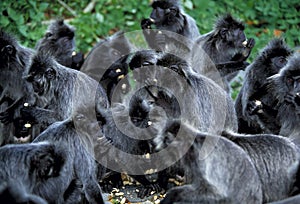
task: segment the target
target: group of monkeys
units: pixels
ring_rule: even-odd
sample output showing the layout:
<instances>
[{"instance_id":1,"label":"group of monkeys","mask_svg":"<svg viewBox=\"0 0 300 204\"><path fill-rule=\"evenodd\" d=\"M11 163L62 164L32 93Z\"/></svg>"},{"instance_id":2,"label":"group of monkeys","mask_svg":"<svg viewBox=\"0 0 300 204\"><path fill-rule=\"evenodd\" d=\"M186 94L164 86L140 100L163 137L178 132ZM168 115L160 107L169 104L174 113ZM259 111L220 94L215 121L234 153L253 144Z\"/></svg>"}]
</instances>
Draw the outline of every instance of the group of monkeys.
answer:
<instances>
[{"instance_id":1,"label":"group of monkeys","mask_svg":"<svg viewBox=\"0 0 300 204\"><path fill-rule=\"evenodd\" d=\"M83 53L75 53L75 29L63 20L56 20L50 24L44 36L33 49L22 46L13 35L0 29L0 87L1 93L0 132L0 203L32 203L36 204L55 203L104 203L102 191L110 192L111 188L122 186L121 172L126 173L144 186L137 196L146 197L153 191L167 191L161 203L297 203L300 199L299 192L300 184L299 153L300 125L300 55L287 46L282 39L273 39L261 51L251 64L246 62L255 44L254 38L246 38L243 23L227 14L219 18L211 32L201 35L194 19L185 13L178 0L158 0L153 2L150 17L141 21L142 32L149 48L137 50L123 32L119 32L99 42L84 59ZM246 70L243 85L235 103L230 96L230 82L240 70ZM169 188L168 180L177 176L184 177L184 185ZM143 173L150 169L156 169L156 181L151 180ZM151 159L138 159L127 155L136 155L142 157L150 153Z\"/></svg>"}]
</instances>

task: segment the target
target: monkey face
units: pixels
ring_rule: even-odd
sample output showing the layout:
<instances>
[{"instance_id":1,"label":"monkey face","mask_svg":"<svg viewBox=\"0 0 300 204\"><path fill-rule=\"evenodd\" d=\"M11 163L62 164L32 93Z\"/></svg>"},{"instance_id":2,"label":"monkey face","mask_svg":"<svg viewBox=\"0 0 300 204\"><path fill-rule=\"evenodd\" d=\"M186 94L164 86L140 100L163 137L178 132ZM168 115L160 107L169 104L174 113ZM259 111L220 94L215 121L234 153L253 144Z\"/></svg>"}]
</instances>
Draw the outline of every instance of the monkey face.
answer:
<instances>
[{"instance_id":1,"label":"monkey face","mask_svg":"<svg viewBox=\"0 0 300 204\"><path fill-rule=\"evenodd\" d=\"M234 47L238 48L242 48L244 47L243 42L246 41L246 36L243 29L239 28L231 29L230 30L226 28L222 28L219 33L222 39L228 43L230 46L230 44Z\"/></svg>"},{"instance_id":2,"label":"monkey face","mask_svg":"<svg viewBox=\"0 0 300 204\"><path fill-rule=\"evenodd\" d=\"M53 81L56 76L56 70L52 67L56 62L46 55L38 54L33 59L33 61L29 69L28 74L25 78L26 80L32 84L35 93L36 93L40 96L45 94L50 90L52 79Z\"/></svg>"},{"instance_id":3,"label":"monkey face","mask_svg":"<svg viewBox=\"0 0 300 204\"><path fill-rule=\"evenodd\" d=\"M42 45L43 43L45 47L54 47L57 49L62 48L60 49L68 50L69 52L74 50L75 46L75 29L71 26L67 24L65 24L63 20L58 20L53 23L49 26L48 30L42 40Z\"/></svg>"},{"instance_id":4,"label":"monkey face","mask_svg":"<svg viewBox=\"0 0 300 204\"><path fill-rule=\"evenodd\" d=\"M273 68L274 74L276 73L283 67L287 64L287 59L283 56L276 56L278 57L271 58L271 67Z\"/></svg>"}]
</instances>

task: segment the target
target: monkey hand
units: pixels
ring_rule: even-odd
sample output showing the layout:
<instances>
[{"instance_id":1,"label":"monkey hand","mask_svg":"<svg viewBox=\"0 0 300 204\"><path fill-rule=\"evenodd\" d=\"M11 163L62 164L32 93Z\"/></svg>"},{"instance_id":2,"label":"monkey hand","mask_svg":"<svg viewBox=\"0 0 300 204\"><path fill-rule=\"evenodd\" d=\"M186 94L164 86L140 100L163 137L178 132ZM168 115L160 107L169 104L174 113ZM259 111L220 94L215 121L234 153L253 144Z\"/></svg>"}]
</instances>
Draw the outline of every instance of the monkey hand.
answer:
<instances>
[{"instance_id":1,"label":"monkey hand","mask_svg":"<svg viewBox=\"0 0 300 204\"><path fill-rule=\"evenodd\" d=\"M253 38L249 38L251 39L248 39L247 43L240 53L238 54L242 55L238 58L241 58L237 61L243 61L247 60L247 59L249 56L255 44L255 40Z\"/></svg>"},{"instance_id":2,"label":"monkey hand","mask_svg":"<svg viewBox=\"0 0 300 204\"><path fill-rule=\"evenodd\" d=\"M143 19L141 22L141 27L143 30L146 29L151 29L151 25L154 23L149 19Z\"/></svg>"},{"instance_id":3,"label":"monkey hand","mask_svg":"<svg viewBox=\"0 0 300 204\"><path fill-rule=\"evenodd\" d=\"M258 113L262 113L263 111L263 104L260 102L262 101L256 100L252 101L251 100L248 104L247 108L249 115L254 115Z\"/></svg>"},{"instance_id":4,"label":"monkey hand","mask_svg":"<svg viewBox=\"0 0 300 204\"><path fill-rule=\"evenodd\" d=\"M13 121L13 117L14 113L12 110L6 110L0 113L0 120L3 124L7 125Z\"/></svg>"},{"instance_id":5,"label":"monkey hand","mask_svg":"<svg viewBox=\"0 0 300 204\"><path fill-rule=\"evenodd\" d=\"M112 146L112 141L105 137L106 136L100 136L102 137L97 137L97 140L95 146L95 153L96 155L100 154L101 155L107 152Z\"/></svg>"},{"instance_id":6,"label":"monkey hand","mask_svg":"<svg viewBox=\"0 0 300 204\"><path fill-rule=\"evenodd\" d=\"M289 93L284 97L284 101L290 104L295 104L296 105L295 99L295 95L294 95L290 93Z\"/></svg>"},{"instance_id":7,"label":"monkey hand","mask_svg":"<svg viewBox=\"0 0 300 204\"><path fill-rule=\"evenodd\" d=\"M249 38L247 42L246 47L252 49L255 45L255 40L253 38Z\"/></svg>"},{"instance_id":8,"label":"monkey hand","mask_svg":"<svg viewBox=\"0 0 300 204\"><path fill-rule=\"evenodd\" d=\"M35 107L29 106L25 106L23 107L22 107L20 111L21 113L22 118L26 118L26 121L30 121L35 122L34 115L34 113Z\"/></svg>"},{"instance_id":9,"label":"monkey hand","mask_svg":"<svg viewBox=\"0 0 300 204\"><path fill-rule=\"evenodd\" d=\"M295 97L295 102L297 106L300 106L300 93L297 93Z\"/></svg>"},{"instance_id":10,"label":"monkey hand","mask_svg":"<svg viewBox=\"0 0 300 204\"><path fill-rule=\"evenodd\" d=\"M84 61L84 55L80 52L73 52L72 57L72 63L71 67L74 69L79 70Z\"/></svg>"},{"instance_id":11,"label":"monkey hand","mask_svg":"<svg viewBox=\"0 0 300 204\"><path fill-rule=\"evenodd\" d=\"M162 190L160 186L159 187L158 183L152 183L148 185L143 186L145 187L139 191L138 196L140 198L144 198L146 196L150 196L152 191L154 191L158 193L159 192Z\"/></svg>"}]
</instances>

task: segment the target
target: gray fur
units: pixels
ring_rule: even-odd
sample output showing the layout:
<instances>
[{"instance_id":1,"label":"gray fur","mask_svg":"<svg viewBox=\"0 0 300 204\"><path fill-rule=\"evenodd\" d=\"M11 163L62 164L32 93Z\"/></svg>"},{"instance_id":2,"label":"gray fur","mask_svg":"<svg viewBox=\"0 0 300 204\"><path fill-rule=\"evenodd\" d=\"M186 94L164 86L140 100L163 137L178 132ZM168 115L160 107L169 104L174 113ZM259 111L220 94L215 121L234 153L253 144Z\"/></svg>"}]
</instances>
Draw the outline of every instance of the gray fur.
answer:
<instances>
[{"instance_id":1,"label":"gray fur","mask_svg":"<svg viewBox=\"0 0 300 204\"><path fill-rule=\"evenodd\" d=\"M46 193L52 191L48 189L39 195L40 186L49 180L58 176L64 161L62 152L47 142L39 142L41 143L29 144L7 145L0 148L1 165L0 178L2 187L0 191L1 202L18 203L28 202L30 201L37 204L44 204L47 202L42 198ZM54 194L52 194L52 199Z\"/></svg>"},{"instance_id":2,"label":"gray fur","mask_svg":"<svg viewBox=\"0 0 300 204\"><path fill-rule=\"evenodd\" d=\"M166 164L171 161L172 156L179 154L183 157L180 161L181 165L185 170L186 184L182 186L170 189L161 203L165 204L168 203L262 203L262 192L261 183L255 167L250 158L240 147L224 137L215 136L200 132L183 123L172 122L167 125L165 130L155 138L155 142L159 149L165 145L172 148L170 152L165 154L161 160ZM182 149L191 145L191 146L186 154L182 155ZM192 141L195 136L195 141L191 144L187 141ZM212 144L214 146L213 151L210 150ZM166 138L171 143L166 143ZM206 151L206 157L202 156Z\"/></svg>"},{"instance_id":3,"label":"gray fur","mask_svg":"<svg viewBox=\"0 0 300 204\"><path fill-rule=\"evenodd\" d=\"M300 157L299 148L290 140L286 138L276 135L265 134L251 135L244 135L231 133L224 135L236 144L240 146L250 157L258 173L260 180L262 184L263 198L263 202L270 202L280 200L288 197L292 195L293 191L297 189L297 176L299 169L299 162Z\"/></svg>"},{"instance_id":4,"label":"gray fur","mask_svg":"<svg viewBox=\"0 0 300 204\"><path fill-rule=\"evenodd\" d=\"M104 203L103 199L101 195L101 190L96 179L97 167L93 156L94 152L93 146L94 136L90 135L89 129L85 128L86 125L85 120L82 120L82 115L74 114L73 118L69 118L63 121L54 123L38 136L33 142L37 142L46 141L52 144L57 148L62 150L64 154L64 158L65 162L58 177L50 178L45 182L42 183L35 188L36 193L44 198L49 202L62 203L81 203L83 198L85 198L91 203Z\"/></svg>"}]
</instances>

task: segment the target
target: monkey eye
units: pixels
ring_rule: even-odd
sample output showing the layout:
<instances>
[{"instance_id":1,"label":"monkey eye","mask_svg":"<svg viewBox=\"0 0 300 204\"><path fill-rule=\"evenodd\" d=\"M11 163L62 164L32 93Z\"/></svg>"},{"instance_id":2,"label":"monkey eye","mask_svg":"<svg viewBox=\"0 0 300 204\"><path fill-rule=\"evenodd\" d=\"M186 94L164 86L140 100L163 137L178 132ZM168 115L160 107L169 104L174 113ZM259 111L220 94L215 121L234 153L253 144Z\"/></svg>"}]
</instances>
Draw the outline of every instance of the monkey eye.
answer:
<instances>
[{"instance_id":1,"label":"monkey eye","mask_svg":"<svg viewBox=\"0 0 300 204\"><path fill-rule=\"evenodd\" d=\"M152 65L152 63L148 61L144 61L142 64L143 66L147 66Z\"/></svg>"},{"instance_id":2,"label":"monkey eye","mask_svg":"<svg viewBox=\"0 0 300 204\"><path fill-rule=\"evenodd\" d=\"M174 65L172 65L171 64L170 69L177 73L179 73L179 71L178 66Z\"/></svg>"},{"instance_id":3,"label":"monkey eye","mask_svg":"<svg viewBox=\"0 0 300 204\"><path fill-rule=\"evenodd\" d=\"M85 119L85 116L83 114L79 114L75 116L75 118L77 121L81 121Z\"/></svg>"},{"instance_id":4,"label":"monkey eye","mask_svg":"<svg viewBox=\"0 0 300 204\"><path fill-rule=\"evenodd\" d=\"M225 39L226 37L226 35L228 31L228 29L224 28L223 27L220 31L221 38Z\"/></svg>"},{"instance_id":5,"label":"monkey eye","mask_svg":"<svg viewBox=\"0 0 300 204\"><path fill-rule=\"evenodd\" d=\"M45 35L46 38L48 38L52 36L53 34L49 32L48 31Z\"/></svg>"},{"instance_id":6,"label":"monkey eye","mask_svg":"<svg viewBox=\"0 0 300 204\"><path fill-rule=\"evenodd\" d=\"M54 170L52 166L48 167L50 166L48 166L46 167L42 169L41 168L40 176L47 178L49 178L53 176L54 172Z\"/></svg>"},{"instance_id":7,"label":"monkey eye","mask_svg":"<svg viewBox=\"0 0 300 204\"><path fill-rule=\"evenodd\" d=\"M279 59L279 62L283 64L284 64L288 61L286 59L282 57L282 58Z\"/></svg>"},{"instance_id":8,"label":"monkey eye","mask_svg":"<svg viewBox=\"0 0 300 204\"><path fill-rule=\"evenodd\" d=\"M287 79L287 83L290 84L292 84L294 80L292 78L288 77Z\"/></svg>"},{"instance_id":9,"label":"monkey eye","mask_svg":"<svg viewBox=\"0 0 300 204\"><path fill-rule=\"evenodd\" d=\"M113 50L112 53L114 56L121 56L121 53L119 51L115 50Z\"/></svg>"}]
</instances>

